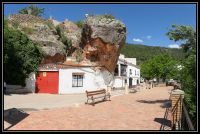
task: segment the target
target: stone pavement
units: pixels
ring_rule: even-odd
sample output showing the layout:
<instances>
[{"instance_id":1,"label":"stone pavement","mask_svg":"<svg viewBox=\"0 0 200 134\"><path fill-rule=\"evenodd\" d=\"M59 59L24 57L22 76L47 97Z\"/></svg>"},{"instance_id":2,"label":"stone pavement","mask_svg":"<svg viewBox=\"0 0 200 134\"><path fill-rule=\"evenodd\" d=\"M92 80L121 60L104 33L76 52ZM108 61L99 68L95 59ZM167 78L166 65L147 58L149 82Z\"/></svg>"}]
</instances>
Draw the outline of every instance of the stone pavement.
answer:
<instances>
[{"instance_id":1,"label":"stone pavement","mask_svg":"<svg viewBox=\"0 0 200 134\"><path fill-rule=\"evenodd\" d=\"M168 102L169 96L169 91L171 91L172 87L155 87L150 90L142 90L139 92L116 96L111 98L111 101L107 101L98 103L95 106L82 104L78 104L71 106L61 108L57 108L48 110L32 111L28 111L25 113L29 115L13 126L8 129L11 130L160 130L161 125L163 124L166 119L164 119L165 111L166 109L164 104ZM4 121L4 128L6 126Z\"/></svg>"},{"instance_id":2,"label":"stone pavement","mask_svg":"<svg viewBox=\"0 0 200 134\"><path fill-rule=\"evenodd\" d=\"M58 108L70 106L74 106L78 104L82 104L86 101L86 97L85 94L69 94L65 95L51 94L37 94L32 93L28 94L18 94L4 95L4 110L12 108L18 108L25 111L31 111L46 110L56 108Z\"/></svg>"}]
</instances>

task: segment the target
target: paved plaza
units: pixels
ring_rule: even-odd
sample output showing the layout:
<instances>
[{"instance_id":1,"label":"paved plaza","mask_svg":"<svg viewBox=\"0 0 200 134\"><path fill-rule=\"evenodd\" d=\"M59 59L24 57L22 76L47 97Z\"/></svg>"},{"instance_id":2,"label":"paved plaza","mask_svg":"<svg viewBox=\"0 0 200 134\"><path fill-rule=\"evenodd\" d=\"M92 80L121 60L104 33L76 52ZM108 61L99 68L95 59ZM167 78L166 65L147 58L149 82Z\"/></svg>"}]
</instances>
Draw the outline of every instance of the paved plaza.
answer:
<instances>
[{"instance_id":1,"label":"paved plaza","mask_svg":"<svg viewBox=\"0 0 200 134\"><path fill-rule=\"evenodd\" d=\"M10 130L159 130L164 120L164 116L166 109L165 105L168 101L169 97L169 93L173 87L168 87L155 87L151 89L144 89L134 93L124 94L124 91L116 91L112 93L111 101L106 101L95 104L95 106L89 105L85 105L86 98L85 94L59 95L54 95L36 94L14 95L4 95L4 109L5 111L13 108L20 109L25 116L19 121L13 123L8 121L4 121L4 128Z\"/></svg>"}]
</instances>

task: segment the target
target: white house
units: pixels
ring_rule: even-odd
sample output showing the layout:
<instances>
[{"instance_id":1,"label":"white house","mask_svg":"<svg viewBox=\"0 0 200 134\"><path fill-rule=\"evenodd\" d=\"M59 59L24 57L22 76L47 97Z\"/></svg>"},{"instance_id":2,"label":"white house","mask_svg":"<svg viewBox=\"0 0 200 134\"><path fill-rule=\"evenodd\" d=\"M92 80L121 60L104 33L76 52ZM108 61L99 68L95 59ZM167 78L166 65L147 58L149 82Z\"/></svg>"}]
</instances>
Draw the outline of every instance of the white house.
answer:
<instances>
[{"instance_id":1,"label":"white house","mask_svg":"<svg viewBox=\"0 0 200 134\"><path fill-rule=\"evenodd\" d=\"M95 90L105 88L103 89L107 89L106 81L108 81L105 76L106 73L107 77L109 75L107 71L99 70L95 70L94 67L96 66L90 66L78 64L43 64L45 65L40 65L37 73L31 73L28 79L26 79L26 87L36 93L48 93L57 94L78 93L85 93L86 90L90 91L91 90Z\"/></svg>"},{"instance_id":2,"label":"white house","mask_svg":"<svg viewBox=\"0 0 200 134\"><path fill-rule=\"evenodd\" d=\"M91 65L78 63L77 62L67 61L65 63L47 64L40 65L37 73L31 73L29 77L29 78L26 79L26 85L27 89L29 89L36 93L47 93L57 94L80 93L85 93L86 89L88 91L102 89L107 89L108 85L110 87L124 87L125 85L125 79L129 85L130 86L135 85L140 82L139 77L140 79L140 69L135 65L130 62L127 62L126 57L125 59L123 55L120 55L114 75L108 71L103 67L100 68L102 69L98 69L97 70L98 66ZM133 63L136 63L136 58L130 59L130 57L128 61L133 61Z\"/></svg>"},{"instance_id":3,"label":"white house","mask_svg":"<svg viewBox=\"0 0 200 134\"><path fill-rule=\"evenodd\" d=\"M125 87L125 83L127 83L129 87L134 86L132 85L136 85L140 83L140 70L138 66L136 66L136 58L125 58L125 56L121 54L120 54L115 71L114 76L115 76L114 78L114 82L113 87L119 88L124 87Z\"/></svg>"}]
</instances>

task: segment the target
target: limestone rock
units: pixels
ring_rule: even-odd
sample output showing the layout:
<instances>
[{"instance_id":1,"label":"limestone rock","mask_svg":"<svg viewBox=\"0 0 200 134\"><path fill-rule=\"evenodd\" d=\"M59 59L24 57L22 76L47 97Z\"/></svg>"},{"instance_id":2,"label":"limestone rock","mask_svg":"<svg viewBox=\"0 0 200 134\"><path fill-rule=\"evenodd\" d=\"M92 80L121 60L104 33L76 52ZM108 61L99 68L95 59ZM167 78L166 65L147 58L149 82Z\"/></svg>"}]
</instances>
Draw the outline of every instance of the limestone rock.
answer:
<instances>
[{"instance_id":1,"label":"limestone rock","mask_svg":"<svg viewBox=\"0 0 200 134\"><path fill-rule=\"evenodd\" d=\"M81 32L82 32L80 28L74 23L70 21L66 20L62 23L60 24L59 24L62 28L63 26L64 34L70 41L71 39L72 46L76 48L78 48L81 42Z\"/></svg>"},{"instance_id":2,"label":"limestone rock","mask_svg":"<svg viewBox=\"0 0 200 134\"><path fill-rule=\"evenodd\" d=\"M48 61L49 63L52 62L64 62L66 56L65 55L65 46L62 42L58 40L59 36L57 35L55 27L48 20L44 20L38 17L32 15L26 14L16 14L14 15L10 15L9 17L9 21L10 21L12 25L18 25L18 29L25 33L32 41L37 42L40 47L41 47L43 52L45 56L44 60L41 62L45 63ZM46 57L48 60L45 60ZM53 60L58 59L55 61ZM51 59L52 57L52 61Z\"/></svg>"},{"instance_id":3,"label":"limestone rock","mask_svg":"<svg viewBox=\"0 0 200 134\"><path fill-rule=\"evenodd\" d=\"M33 41L38 43L44 53L45 57L41 63L49 63L64 62L66 59L66 46L61 42L61 38L56 29L56 26L62 27L63 33L71 42L72 46L69 50L72 58L75 58L79 62L85 63L97 66L101 72L108 86L112 78L113 74L120 52L121 47L125 44L126 34L126 27L121 21L103 16L87 16L82 29L78 27L75 23L67 20L63 22L59 22L53 19L45 20L31 15L25 14L16 14L9 16L9 20L13 27L16 27L27 35Z\"/></svg>"},{"instance_id":4,"label":"limestone rock","mask_svg":"<svg viewBox=\"0 0 200 134\"><path fill-rule=\"evenodd\" d=\"M83 48L85 57L92 62L100 66L104 66L108 71L112 73L114 70L117 62L121 47L125 44L126 34L126 28L124 24L121 21L114 19L107 18L99 16L89 16L85 21L85 22L82 33L82 42L81 47Z\"/></svg>"}]
</instances>

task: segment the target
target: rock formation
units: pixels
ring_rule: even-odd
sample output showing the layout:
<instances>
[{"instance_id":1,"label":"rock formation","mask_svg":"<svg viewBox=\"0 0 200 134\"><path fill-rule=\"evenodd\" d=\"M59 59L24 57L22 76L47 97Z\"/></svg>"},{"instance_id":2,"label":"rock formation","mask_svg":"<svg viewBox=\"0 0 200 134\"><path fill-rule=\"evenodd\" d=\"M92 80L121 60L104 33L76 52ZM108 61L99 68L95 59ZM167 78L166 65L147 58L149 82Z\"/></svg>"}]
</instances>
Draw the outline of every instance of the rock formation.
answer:
<instances>
[{"instance_id":1,"label":"rock formation","mask_svg":"<svg viewBox=\"0 0 200 134\"><path fill-rule=\"evenodd\" d=\"M104 66L108 71L113 72L115 68L121 48L125 42L126 33L126 29L124 24L118 20L114 19L106 18L102 16L93 16L91 17L87 17L85 24L83 28L82 37L82 45L81 47L83 48L85 57L92 62L94 62L98 65Z\"/></svg>"},{"instance_id":2,"label":"rock formation","mask_svg":"<svg viewBox=\"0 0 200 134\"><path fill-rule=\"evenodd\" d=\"M41 19L41 18L26 14L14 14L16 15L11 15L9 16L9 20L12 26L16 26L17 24L17 28L23 32L33 41L38 43L42 49L44 56L45 56L43 61L42 62L42 63L57 62L64 62L66 58L65 53L65 46L62 42L58 40L59 36L57 35L55 27L50 27L51 24L52 23L47 20Z\"/></svg>"},{"instance_id":3,"label":"rock formation","mask_svg":"<svg viewBox=\"0 0 200 134\"><path fill-rule=\"evenodd\" d=\"M17 14L15 15L10 15L9 19L12 24L17 24L19 25L18 29L22 31L32 40L38 43L42 49L45 55L45 57L42 62L43 63L61 62L64 63L66 57L66 53L70 52L70 57L76 59L80 63L85 63L97 66L99 66L102 73L101 74L105 80L105 84L109 85L112 79L114 70L119 56L121 47L125 44L126 34L126 27L121 21L101 15L95 16L87 16L86 20L84 20L82 29L80 28L74 23L70 21L59 22L53 19L45 20L31 15L25 14ZM57 28L60 27L62 31L62 36L65 36L70 42L72 46L66 46L69 45L62 41L60 33L59 35Z\"/></svg>"}]
</instances>

